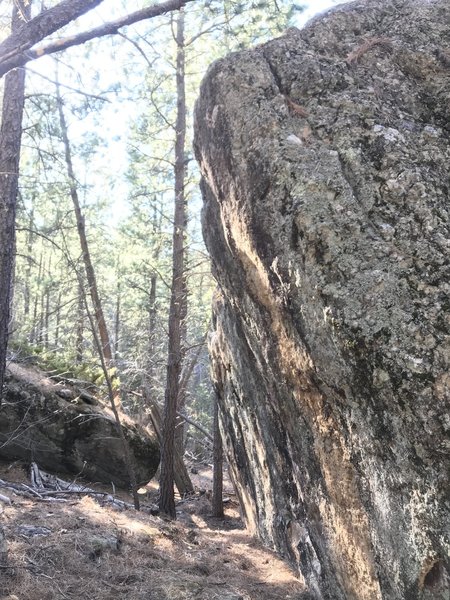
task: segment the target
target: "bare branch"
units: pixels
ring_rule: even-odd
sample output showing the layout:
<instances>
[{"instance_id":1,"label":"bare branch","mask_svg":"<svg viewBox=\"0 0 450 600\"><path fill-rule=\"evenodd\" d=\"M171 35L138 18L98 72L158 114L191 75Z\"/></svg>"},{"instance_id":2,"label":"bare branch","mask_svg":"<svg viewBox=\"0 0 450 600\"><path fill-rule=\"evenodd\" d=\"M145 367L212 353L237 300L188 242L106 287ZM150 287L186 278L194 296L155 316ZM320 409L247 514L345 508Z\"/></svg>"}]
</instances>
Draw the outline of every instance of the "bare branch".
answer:
<instances>
[{"instance_id":1,"label":"bare branch","mask_svg":"<svg viewBox=\"0 0 450 600\"><path fill-rule=\"evenodd\" d=\"M59 83L59 86L89 98L100 100L104 102L111 102L109 99L99 95L88 93L78 88L73 87L67 84ZM37 76L55 85L56 85L56 81L38 72L28 68L28 72L32 73ZM44 96L48 94L34 94L35 97L37 95ZM53 97L49 94L48 95L49 97Z\"/></svg>"},{"instance_id":2,"label":"bare branch","mask_svg":"<svg viewBox=\"0 0 450 600\"><path fill-rule=\"evenodd\" d=\"M52 33L78 16L67 19L60 26L48 31L43 27L42 35L38 36L34 33L31 43L27 30L34 20L25 25L21 28L22 36L14 39L15 45L11 42L3 49L4 44L10 40L12 35L0 46L0 77L13 68L23 66L28 62L42 56L52 54L74 46L83 44L92 39L109 35L117 34L121 28L143 20L150 19L181 8L194 0L167 0L159 4L153 5L129 14L114 21L109 22L90 30L54 41L34 49L29 49ZM63 5L72 4L89 5L83 12L87 12L103 0L64 0L51 11Z\"/></svg>"},{"instance_id":3,"label":"bare branch","mask_svg":"<svg viewBox=\"0 0 450 600\"><path fill-rule=\"evenodd\" d=\"M22 66L30 60L27 51L33 46L42 40L100 4L104 0L62 0L59 4L41 13L37 16L22 25L0 44L0 77L15 67Z\"/></svg>"}]
</instances>

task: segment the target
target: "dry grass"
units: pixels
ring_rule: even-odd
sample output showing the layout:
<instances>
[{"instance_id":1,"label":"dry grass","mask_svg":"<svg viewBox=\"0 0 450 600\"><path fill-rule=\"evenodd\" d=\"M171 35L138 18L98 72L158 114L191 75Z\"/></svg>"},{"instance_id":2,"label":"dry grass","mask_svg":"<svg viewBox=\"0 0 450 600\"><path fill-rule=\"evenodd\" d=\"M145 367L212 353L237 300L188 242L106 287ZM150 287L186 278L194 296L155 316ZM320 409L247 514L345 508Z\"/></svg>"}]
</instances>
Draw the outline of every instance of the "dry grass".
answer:
<instances>
[{"instance_id":1,"label":"dry grass","mask_svg":"<svg viewBox=\"0 0 450 600\"><path fill-rule=\"evenodd\" d=\"M205 496L180 504L178 508L179 521L172 522L130 510L119 512L86 497L62 503L35 501L9 494L12 506L5 506L1 516L9 543L9 569L0 569L0 599L11 600L111 600L117 598L138 600L300 600L304 588L280 559L264 548L242 528L236 503L231 501L224 520L209 518L209 503ZM43 526L51 531L45 535L30 537L25 525ZM0 478L18 481L20 472L1 472Z\"/></svg>"}]
</instances>

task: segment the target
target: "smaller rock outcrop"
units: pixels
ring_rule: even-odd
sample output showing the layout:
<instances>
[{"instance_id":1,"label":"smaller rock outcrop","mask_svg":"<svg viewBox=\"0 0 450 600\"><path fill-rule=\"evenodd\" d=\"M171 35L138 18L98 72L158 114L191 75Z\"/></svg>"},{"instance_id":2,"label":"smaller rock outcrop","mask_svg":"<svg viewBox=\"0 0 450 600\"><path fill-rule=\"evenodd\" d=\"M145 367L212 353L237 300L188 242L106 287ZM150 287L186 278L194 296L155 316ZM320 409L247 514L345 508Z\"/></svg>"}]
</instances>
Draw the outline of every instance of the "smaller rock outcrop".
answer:
<instances>
[{"instance_id":1,"label":"smaller rock outcrop","mask_svg":"<svg viewBox=\"0 0 450 600\"><path fill-rule=\"evenodd\" d=\"M129 479L124 460L122 443L118 436L115 421L110 411L99 403L93 404L90 394L78 393L70 386L57 384L37 369L11 363L8 368L0 415L0 459L34 461L47 470L81 475L88 480L114 484L120 487L129 487ZM122 423L139 484L147 483L154 475L159 463L159 447L155 436L123 415Z\"/></svg>"}]
</instances>

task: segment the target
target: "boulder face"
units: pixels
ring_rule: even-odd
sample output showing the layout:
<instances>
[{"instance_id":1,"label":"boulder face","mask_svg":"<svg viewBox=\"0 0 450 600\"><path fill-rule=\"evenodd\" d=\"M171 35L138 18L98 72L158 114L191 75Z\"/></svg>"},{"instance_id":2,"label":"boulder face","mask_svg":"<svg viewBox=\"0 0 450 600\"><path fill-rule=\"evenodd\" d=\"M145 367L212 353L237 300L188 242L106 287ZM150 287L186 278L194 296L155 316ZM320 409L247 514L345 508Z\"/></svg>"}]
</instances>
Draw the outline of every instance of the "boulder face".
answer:
<instances>
[{"instance_id":1,"label":"boulder face","mask_svg":"<svg viewBox=\"0 0 450 600\"><path fill-rule=\"evenodd\" d=\"M334 600L442 600L450 598L448 473L450 374L450 6L447 0L366 0L344 5L310 22L303 30L290 29L282 37L252 50L233 54L213 64L204 79L196 108L196 155L202 171L203 229L218 286L210 345L213 374L220 401L222 426L234 479L247 522L269 544L291 560L307 584L311 598Z\"/></svg>"},{"instance_id":2,"label":"boulder face","mask_svg":"<svg viewBox=\"0 0 450 600\"><path fill-rule=\"evenodd\" d=\"M120 487L129 488L129 478L123 456L123 446L118 434L115 421L109 409L103 406L87 393L80 393L69 386L58 385L39 370L13 363L6 370L6 380L0 413L0 459L34 461L45 470L76 475L93 482L113 483ZM159 464L159 445L154 435L140 427L123 414L121 422L129 447L138 483L145 484L154 476Z\"/></svg>"}]
</instances>

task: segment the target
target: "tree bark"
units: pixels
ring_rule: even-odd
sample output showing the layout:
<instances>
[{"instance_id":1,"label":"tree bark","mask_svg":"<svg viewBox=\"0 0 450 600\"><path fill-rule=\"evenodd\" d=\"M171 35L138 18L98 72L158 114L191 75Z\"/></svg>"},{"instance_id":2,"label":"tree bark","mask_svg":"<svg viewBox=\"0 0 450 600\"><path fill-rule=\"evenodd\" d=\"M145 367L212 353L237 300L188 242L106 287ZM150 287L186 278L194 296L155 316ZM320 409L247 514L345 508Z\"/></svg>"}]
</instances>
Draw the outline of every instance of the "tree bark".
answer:
<instances>
[{"instance_id":1,"label":"tree bark","mask_svg":"<svg viewBox=\"0 0 450 600\"><path fill-rule=\"evenodd\" d=\"M183 459L183 456L178 453L176 447L174 450L174 481L180 495L182 497L186 496L186 494L192 493L194 490L190 477ZM161 445L162 437L162 425L163 421L160 408L156 402L149 395L148 390L144 388L143 392L146 404L150 409L150 421Z\"/></svg>"},{"instance_id":2,"label":"tree bark","mask_svg":"<svg viewBox=\"0 0 450 600\"><path fill-rule=\"evenodd\" d=\"M175 198L173 244L173 263L171 296L169 312L169 334L167 376L165 395L165 402L161 446L161 464L159 508L161 512L174 519L176 515L174 493L174 440L176 416L180 385L182 355L181 338L183 312L184 277L184 243L186 212L185 207L185 195L184 190L186 165L185 161L186 111L185 87L184 12L182 8L178 13L176 38L177 48L176 71L177 103L175 154Z\"/></svg>"},{"instance_id":3,"label":"tree bark","mask_svg":"<svg viewBox=\"0 0 450 600\"><path fill-rule=\"evenodd\" d=\"M25 74L24 70L18 69L8 74L5 81L2 111L2 119L0 133L1 142L0 147L0 404L2 396L9 328L15 248L15 222L17 198L23 111L24 106ZM13 7L12 26L12 36L17 31L21 24L19 8L25 18L30 16L30 2L26 7L22 0L17 0Z\"/></svg>"},{"instance_id":4,"label":"tree bark","mask_svg":"<svg viewBox=\"0 0 450 600\"><path fill-rule=\"evenodd\" d=\"M2 118L0 132L1 143L0 148L0 406L2 400L8 341L15 251L15 222L17 199L21 140L25 90L25 71L17 70L8 74L5 81L2 109ZM17 0L13 8L11 27L13 35L19 26L21 17L29 18L31 7L31 0L26 7L22 0ZM0 563L6 567L8 556L8 547L3 527L0 523Z\"/></svg>"}]
</instances>

